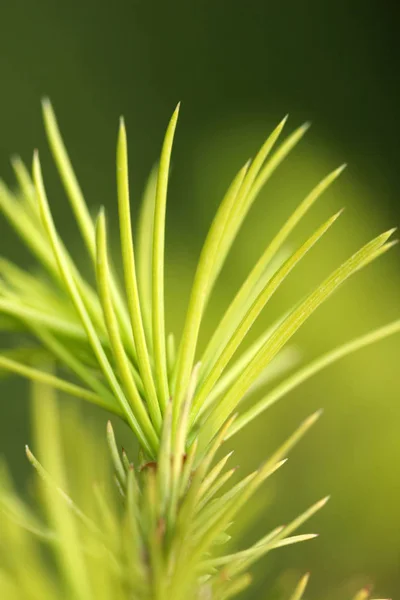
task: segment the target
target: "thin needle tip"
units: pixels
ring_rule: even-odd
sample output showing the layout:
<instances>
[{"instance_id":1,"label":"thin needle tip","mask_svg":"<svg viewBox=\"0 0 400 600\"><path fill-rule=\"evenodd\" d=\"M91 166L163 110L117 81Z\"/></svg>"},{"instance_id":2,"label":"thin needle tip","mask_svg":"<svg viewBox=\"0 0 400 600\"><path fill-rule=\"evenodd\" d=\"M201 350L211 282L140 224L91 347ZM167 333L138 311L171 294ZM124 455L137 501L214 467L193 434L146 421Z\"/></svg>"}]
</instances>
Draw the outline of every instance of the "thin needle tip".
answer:
<instances>
[{"instance_id":1,"label":"thin needle tip","mask_svg":"<svg viewBox=\"0 0 400 600\"><path fill-rule=\"evenodd\" d=\"M47 95L43 95L45 96L42 96L41 103L44 110L47 110L51 108L51 103L49 98Z\"/></svg>"}]
</instances>

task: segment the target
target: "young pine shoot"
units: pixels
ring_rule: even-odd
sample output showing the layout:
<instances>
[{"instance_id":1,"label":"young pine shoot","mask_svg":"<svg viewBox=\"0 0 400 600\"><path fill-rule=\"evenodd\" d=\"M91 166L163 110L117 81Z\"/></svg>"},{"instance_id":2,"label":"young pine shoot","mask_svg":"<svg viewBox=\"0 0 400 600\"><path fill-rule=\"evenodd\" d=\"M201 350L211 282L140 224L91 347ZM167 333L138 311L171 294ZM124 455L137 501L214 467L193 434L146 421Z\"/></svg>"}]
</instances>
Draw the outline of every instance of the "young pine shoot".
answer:
<instances>
[{"instance_id":1,"label":"young pine shoot","mask_svg":"<svg viewBox=\"0 0 400 600\"><path fill-rule=\"evenodd\" d=\"M123 285L115 275L110 254L105 210L101 208L93 220L65 148L50 101L43 101L44 123L51 151L93 269L95 286L85 279L60 236L51 212L38 151L34 153L32 174L18 157L12 160L17 182L12 189L0 181L0 208L9 223L40 264L41 274L36 276L3 258L0 262L0 311L3 330L18 332L28 343L0 354L0 369L26 377L33 382L33 425L36 447L25 451L35 471L41 510L37 514L17 496L4 468L1 472L0 506L7 519L2 518L0 528L0 597L10 600L42 600L58 598L120 600L224 600L240 594L251 582L249 570L255 561L280 548L314 539L315 533L297 532L328 500L320 500L284 526L278 523L249 548L236 549L229 530L254 493L285 464L288 454L320 417L321 410L307 418L256 471L230 483L236 470L230 463L232 445L223 444L258 416L313 375L350 354L400 331L400 319L346 343L296 370L290 342L295 333L344 282L393 247L393 229L380 234L359 249L290 310L242 352L244 342L270 300L309 252L315 252L342 214L340 210L323 223L289 255L284 256L286 241L327 189L338 179L344 167L336 168L311 190L267 245L232 299L203 352L199 352L198 341L208 303L231 247L261 189L306 133L307 123L279 143L287 118L279 123L253 160L246 163L232 180L211 225L199 257L180 340L167 331L164 287L166 210L171 157L179 110L178 105L168 126L157 169L151 173L138 222L137 236L133 235L128 166L128 148L125 124L121 118L117 144L116 174ZM66 420L55 396L55 390L101 407L127 424L141 449L133 462L119 447L109 420L106 435L114 481L99 466L100 445L73 411ZM240 403L249 392L268 382L269 389L265 396L243 410ZM302 576L289 599L302 600L310 576ZM81 459L65 453L65 431L75 441ZM370 592L364 589L353 600L370 599ZM80 490L77 482L92 479L89 489ZM270 381L289 370L293 370L275 385Z\"/></svg>"}]
</instances>

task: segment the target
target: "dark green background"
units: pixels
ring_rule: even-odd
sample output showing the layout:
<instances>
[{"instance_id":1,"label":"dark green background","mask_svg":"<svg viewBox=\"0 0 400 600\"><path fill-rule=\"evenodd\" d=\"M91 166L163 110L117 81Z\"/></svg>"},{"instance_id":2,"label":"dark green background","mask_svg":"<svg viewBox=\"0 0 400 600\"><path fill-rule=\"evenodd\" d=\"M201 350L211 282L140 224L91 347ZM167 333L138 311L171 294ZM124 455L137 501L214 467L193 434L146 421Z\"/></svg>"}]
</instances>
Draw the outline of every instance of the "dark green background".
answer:
<instances>
[{"instance_id":1,"label":"dark green background","mask_svg":"<svg viewBox=\"0 0 400 600\"><path fill-rule=\"evenodd\" d=\"M350 162L352 187L345 188L346 204L354 199L353 224L362 232L374 234L399 222L398 180L399 100L399 45L394 3L373 0L253 1L199 1L52 1L15 0L1 3L0 68L0 161L2 177L11 183L10 155L17 151L29 162L34 146L41 150L55 217L66 240L74 243L76 232L45 144L40 113L40 97L47 93L54 103L66 142L91 207L104 203L115 220L114 149L119 114L124 114L129 128L132 190L138 198L150 167L157 158L165 125L178 99L183 103L174 156L168 226L171 251L173 298L180 298L181 286L189 285L188 267L192 266L215 203L235 169L255 150L271 128L287 111L291 116L291 128L307 118L315 124L305 147L304 162L297 161L282 182L286 195L305 190L315 169L319 176L343 160ZM318 434L313 433L294 459L294 466L277 490L278 512L289 516L332 489L336 502L312 528L323 532L320 545L286 552L270 563L274 574L292 566L294 571L283 576L289 579L306 568L316 571L310 597L337 598L344 581L375 581L380 595L396 596L400 586L400 523L397 511L400 499L400 434L398 358L399 342L385 344L385 352L368 353L335 373L308 386L302 394L307 406L289 413L283 405L269 424L270 441L287 433L312 409L328 405L329 410ZM328 342L340 341L399 315L399 255L397 251L373 292L370 279L362 279L362 292L356 293L324 317L333 327ZM22 448L29 435L24 383L14 381L1 384L0 446L21 483L27 473ZM28 265L31 260L1 219L1 253ZM242 441L244 468L266 454L252 435ZM273 598L262 578L271 572L261 567L254 598ZM315 352L329 348L316 326L307 331ZM255 231L246 248L251 259L256 239L263 243L259 221L253 220ZM339 237L330 254L339 258L348 244ZM365 391L378 401L375 409L366 410ZM231 289L230 268L225 276L226 295ZM341 318L341 326L336 328L333 316ZM275 230L268 217L267 232ZM356 379L366 377L361 389Z\"/></svg>"}]
</instances>

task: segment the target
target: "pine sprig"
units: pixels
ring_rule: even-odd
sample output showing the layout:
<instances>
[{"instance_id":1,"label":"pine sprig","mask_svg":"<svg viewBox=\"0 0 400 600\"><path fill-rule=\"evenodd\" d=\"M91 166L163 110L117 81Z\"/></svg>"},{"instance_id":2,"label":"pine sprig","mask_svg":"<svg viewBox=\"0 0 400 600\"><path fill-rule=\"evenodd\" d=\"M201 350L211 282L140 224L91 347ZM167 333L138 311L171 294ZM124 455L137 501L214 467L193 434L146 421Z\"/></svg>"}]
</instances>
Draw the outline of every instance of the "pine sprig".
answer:
<instances>
[{"instance_id":1,"label":"pine sprig","mask_svg":"<svg viewBox=\"0 0 400 600\"><path fill-rule=\"evenodd\" d=\"M294 334L344 282L394 246L391 229L364 245L256 340L246 351L239 355L244 341L266 306L289 275L337 221L341 210L321 225L289 257L282 254L287 239L320 197L338 178L345 166L335 169L313 188L269 243L226 310L200 357L197 343L211 294L236 236L261 189L307 131L308 123L297 129L275 149L287 121L285 116L267 139L253 161L248 161L233 179L214 218L200 254L179 344L171 332L167 338L164 293L164 262L167 195L172 148L179 112L179 104L168 126L158 163L146 187L136 241L133 235L130 201L127 134L121 118L117 144L116 173L123 287L113 271L107 236L107 219L103 208L93 221L66 150L49 100L42 102L45 127L53 157L94 270L96 287L87 283L59 235L47 197L38 152L34 153L32 177L19 158L12 159L18 185L12 190L0 182L0 210L41 265L41 275L36 277L4 259L0 260L0 309L6 329L25 332L35 343L31 350L4 351L0 357L0 369L24 376L35 383L34 417L40 460L26 450L43 489L45 524L18 500L4 475L0 504L15 526L6 529L4 537L37 573L37 588L29 590L26 577L18 568L0 577L0 590L9 599L65 597L64 589L80 600L95 598L183 599L187 597L221 599L235 596L251 582L247 569L265 554L285 546L315 538L315 534L293 534L327 502L324 498L285 526L278 526L248 549L224 552L232 523L257 489L285 463L287 455L320 416L321 410L307 418L258 470L231 485L236 469L228 468L230 450L214 466L214 460L223 443L270 406L320 370L354 352L400 331L400 320L344 344L290 374L256 403L237 415L242 399L268 378L293 366L293 355L287 346ZM127 422L140 446L140 460L132 463L119 448L110 422L107 427L107 441L122 508L96 485L92 494L97 511L89 516L69 494L61 444L58 405L50 390L58 390L104 408ZM60 581L39 564L31 546L20 548L30 534L41 544L51 544L59 567ZM309 575L300 581L290 600L303 599ZM46 409L37 401L38 391L46 397ZM100 567L103 571L103 587L95 579ZM354 600L370 598L365 589ZM54 364L51 373L40 365ZM48 443L39 441L48 434Z\"/></svg>"}]
</instances>

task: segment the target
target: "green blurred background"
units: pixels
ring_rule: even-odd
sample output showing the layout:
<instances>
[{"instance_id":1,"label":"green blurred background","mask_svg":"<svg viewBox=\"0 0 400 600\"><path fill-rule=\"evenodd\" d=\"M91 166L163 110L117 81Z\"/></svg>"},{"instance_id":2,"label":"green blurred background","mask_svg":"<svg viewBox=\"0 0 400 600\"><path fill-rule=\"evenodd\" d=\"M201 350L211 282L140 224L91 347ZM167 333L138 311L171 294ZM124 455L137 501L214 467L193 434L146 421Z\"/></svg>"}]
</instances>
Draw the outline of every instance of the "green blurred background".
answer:
<instances>
[{"instance_id":1,"label":"green blurred background","mask_svg":"<svg viewBox=\"0 0 400 600\"><path fill-rule=\"evenodd\" d=\"M218 201L237 168L254 153L273 126L289 111L288 132L308 118L314 124L306 139L271 180L248 219L224 271L212 305L204 335L211 330L226 303L273 232L316 181L345 160L351 167L314 210L291 243L298 243L314 226L343 205L348 208L334 230L283 288L261 319L264 326L299 298L331 268L369 238L399 222L398 163L399 45L394 3L381 0L231 1L71 0L67 2L16 0L1 5L0 68L1 75L0 120L0 160L2 177L9 183L13 180L8 156L17 151L29 162L33 147L40 147L55 217L66 242L80 255L81 245L44 139L39 102L43 94L51 96L68 147L90 206L106 205L115 228L114 156L118 116L124 113L129 133L133 199L138 199L151 166L157 158L165 125L178 99L183 103L174 153L169 202L167 292L169 328L180 331L183 309L200 245ZM245 598L275 598L306 569L313 573L309 598L345 599L356 588L371 582L381 597L395 597L400 589L400 411L399 338L393 338L333 366L282 401L232 444L239 445L236 458L244 473L254 466L306 416L319 407L326 408L323 419L292 456L287 466L249 511L255 513L258 523L248 526L248 539L290 518L323 495L332 493L331 503L307 528L322 533L318 540L276 553L259 566L253 588ZM398 249L355 278L319 311L294 340L304 361L339 343L400 316L400 253ZM25 382L4 379L1 384L0 445L21 487L28 473L22 445L30 439ZM1 219L1 253L27 266L32 262L18 240Z\"/></svg>"}]
</instances>

